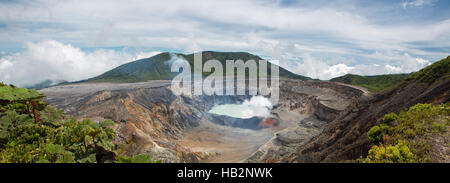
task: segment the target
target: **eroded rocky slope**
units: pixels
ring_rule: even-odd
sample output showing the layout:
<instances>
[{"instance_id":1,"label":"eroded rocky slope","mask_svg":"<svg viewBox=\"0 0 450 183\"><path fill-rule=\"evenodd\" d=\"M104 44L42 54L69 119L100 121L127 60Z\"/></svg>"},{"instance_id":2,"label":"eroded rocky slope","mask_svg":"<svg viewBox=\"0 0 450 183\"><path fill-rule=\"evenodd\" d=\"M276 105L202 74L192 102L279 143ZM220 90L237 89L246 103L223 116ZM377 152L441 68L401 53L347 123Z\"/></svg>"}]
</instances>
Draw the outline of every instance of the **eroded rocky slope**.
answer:
<instances>
[{"instance_id":1,"label":"eroded rocky slope","mask_svg":"<svg viewBox=\"0 0 450 183\"><path fill-rule=\"evenodd\" d=\"M392 112L397 113L418 103L429 103L433 104L446 103L450 101L450 80L448 73L448 59L447 57L446 66L440 75L435 71L428 72L436 75L433 80L428 79L425 83L423 79L411 77L406 81L392 89L375 95L371 95L355 98L347 108L335 119L330 122L319 135L315 137L305 144L296 147L295 153L283 161L296 162L336 162L346 160L350 160L366 156L370 145L367 139L367 133L372 126L378 125L382 117L386 114ZM421 74L429 78L429 74L422 74L423 70L415 75Z\"/></svg>"},{"instance_id":2,"label":"eroded rocky slope","mask_svg":"<svg viewBox=\"0 0 450 183\"><path fill-rule=\"evenodd\" d=\"M125 143L126 154L147 153L155 159L165 162L279 162L290 160L296 152L296 148L320 133L327 123L334 120L353 100L364 94L361 90L331 82L311 81L304 81L292 79L281 80L280 87L280 102L272 111L271 122L276 121L277 125L262 129L260 125L243 128L240 124L248 124L244 121L230 126L226 121L233 120L223 116L215 116L207 112L213 105L229 103L239 103L250 96L196 96L190 97L174 95L170 89L170 81L151 81L136 83L83 83L52 87L41 90L46 96L46 101L79 118L90 118L96 120L108 118L120 122L114 126L117 133L117 141ZM262 121L267 119L252 119Z\"/></svg>"}]
</instances>

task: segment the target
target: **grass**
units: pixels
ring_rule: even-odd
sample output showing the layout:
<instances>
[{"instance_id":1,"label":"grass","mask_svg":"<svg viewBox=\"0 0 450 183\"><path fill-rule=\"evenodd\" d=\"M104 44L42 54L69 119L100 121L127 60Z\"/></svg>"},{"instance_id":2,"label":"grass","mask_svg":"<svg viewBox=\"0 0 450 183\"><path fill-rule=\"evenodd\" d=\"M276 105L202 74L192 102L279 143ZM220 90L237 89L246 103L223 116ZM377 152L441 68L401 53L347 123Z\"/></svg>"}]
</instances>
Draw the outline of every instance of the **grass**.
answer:
<instances>
[{"instance_id":1,"label":"grass","mask_svg":"<svg viewBox=\"0 0 450 183\"><path fill-rule=\"evenodd\" d=\"M367 76L363 76L351 74L348 74L343 76L331 79L330 81L339 82L347 84L355 85L364 87L368 89L369 91L374 93L386 90L395 86L400 83L410 75L408 74L395 74L387 75Z\"/></svg>"}]
</instances>

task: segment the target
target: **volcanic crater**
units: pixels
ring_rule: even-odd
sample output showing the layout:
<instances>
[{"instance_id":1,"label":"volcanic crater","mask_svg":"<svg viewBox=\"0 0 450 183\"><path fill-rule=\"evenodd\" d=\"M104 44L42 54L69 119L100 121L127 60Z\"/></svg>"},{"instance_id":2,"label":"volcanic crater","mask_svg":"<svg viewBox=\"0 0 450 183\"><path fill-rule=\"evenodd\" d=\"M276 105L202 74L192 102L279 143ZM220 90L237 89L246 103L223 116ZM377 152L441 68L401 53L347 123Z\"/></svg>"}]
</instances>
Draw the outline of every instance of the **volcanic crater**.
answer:
<instances>
[{"instance_id":1,"label":"volcanic crater","mask_svg":"<svg viewBox=\"0 0 450 183\"><path fill-rule=\"evenodd\" d=\"M325 125L336 117L356 98L364 94L364 91L354 87L326 81L306 81L295 79L280 79L280 92L279 103L270 109L270 115L262 117L239 118L223 115L214 114L209 112L214 106L225 104L240 104L252 97L248 95L227 96L207 95L180 96L174 95L170 88L171 80L156 80L133 83L122 83L90 82L56 86L40 90L46 96L45 101L62 109L69 114L79 118L90 118L97 121L111 119L117 122L114 126L117 136L116 143L124 143L125 154L130 155L144 153L150 155L153 159L165 162L282 162L285 158L295 152L295 148L302 145L321 132Z\"/></svg>"}]
</instances>

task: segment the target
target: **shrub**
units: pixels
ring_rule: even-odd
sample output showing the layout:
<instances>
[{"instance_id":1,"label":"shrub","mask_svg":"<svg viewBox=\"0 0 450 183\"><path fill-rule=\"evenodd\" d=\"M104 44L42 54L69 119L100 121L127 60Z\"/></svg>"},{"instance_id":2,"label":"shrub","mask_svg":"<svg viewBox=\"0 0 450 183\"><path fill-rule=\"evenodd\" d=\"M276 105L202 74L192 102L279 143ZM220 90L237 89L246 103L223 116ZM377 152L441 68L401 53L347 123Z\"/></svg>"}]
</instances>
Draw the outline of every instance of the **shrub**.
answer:
<instances>
[{"instance_id":1,"label":"shrub","mask_svg":"<svg viewBox=\"0 0 450 183\"><path fill-rule=\"evenodd\" d=\"M7 130L2 129L2 134L7 134L2 136L3 148L0 152L0 162L13 162L22 163L45 162L62 162L66 163L75 162L102 162L106 160L105 158L113 158L115 157L104 157L105 152L113 155L118 146L112 143L114 139L115 135L114 131L106 125L100 125L104 123L109 123L109 121L103 122L99 124L89 120L76 121L78 120L71 118L61 121L59 125L51 124L53 125L35 124L30 116L17 115L14 110L8 113L2 119L3 124L8 123L10 124ZM85 160L88 156L90 161ZM99 157L98 161L95 157ZM10 121L12 119L15 121Z\"/></svg>"},{"instance_id":2,"label":"shrub","mask_svg":"<svg viewBox=\"0 0 450 183\"><path fill-rule=\"evenodd\" d=\"M371 163L412 163L417 161L415 155L411 152L409 148L404 141L399 141L396 145L392 146L393 145L385 145L381 144L379 145L375 145L370 149L367 158L362 162Z\"/></svg>"},{"instance_id":3,"label":"shrub","mask_svg":"<svg viewBox=\"0 0 450 183\"><path fill-rule=\"evenodd\" d=\"M391 113L384 116L382 124L372 127L367 134L368 140L375 145L369 151L366 159L359 159L356 161L365 162L408 162L412 161L417 162L428 162L439 161L446 156L436 152L431 147L430 142L434 141L436 137L440 137L447 132L450 122L449 118L450 112L450 104L448 103L433 106L429 104L417 104L406 110L401 111L398 115Z\"/></svg>"},{"instance_id":4,"label":"shrub","mask_svg":"<svg viewBox=\"0 0 450 183\"><path fill-rule=\"evenodd\" d=\"M380 124L380 125L375 126L370 129L367 135L368 139L371 143L376 144L383 142L383 137L387 132L389 128L389 126L384 124Z\"/></svg>"},{"instance_id":5,"label":"shrub","mask_svg":"<svg viewBox=\"0 0 450 183\"><path fill-rule=\"evenodd\" d=\"M46 104L39 100L43 96L35 90L23 89L5 85L0 85L0 163L87 163L112 162L126 160L130 163L137 162L150 162L146 155L138 155L131 157L119 156L118 153L120 146L113 143L115 132L110 126L114 124L110 119L99 123L87 119L79 120L73 117L65 115L63 111Z\"/></svg>"},{"instance_id":6,"label":"shrub","mask_svg":"<svg viewBox=\"0 0 450 183\"><path fill-rule=\"evenodd\" d=\"M418 103L420 104L417 104L411 107L410 108L408 111L408 112L412 113L416 112L414 113L421 112L425 112L430 111L432 107L431 104L424 104Z\"/></svg>"},{"instance_id":7,"label":"shrub","mask_svg":"<svg viewBox=\"0 0 450 183\"><path fill-rule=\"evenodd\" d=\"M398 117L395 113L390 113L388 114L387 114L383 117L382 122L388 125L389 125L396 120L397 120L397 116Z\"/></svg>"}]
</instances>

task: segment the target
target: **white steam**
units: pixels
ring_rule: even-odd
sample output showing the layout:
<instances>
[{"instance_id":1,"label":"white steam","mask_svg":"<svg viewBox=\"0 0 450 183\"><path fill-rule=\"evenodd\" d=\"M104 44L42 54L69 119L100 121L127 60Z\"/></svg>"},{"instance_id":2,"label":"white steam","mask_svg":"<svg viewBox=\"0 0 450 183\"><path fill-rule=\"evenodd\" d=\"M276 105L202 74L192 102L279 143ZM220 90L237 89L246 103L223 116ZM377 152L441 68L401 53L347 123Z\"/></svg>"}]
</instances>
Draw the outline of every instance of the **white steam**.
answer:
<instances>
[{"instance_id":1,"label":"white steam","mask_svg":"<svg viewBox=\"0 0 450 183\"><path fill-rule=\"evenodd\" d=\"M273 107L269 99L262 96L253 96L250 100L246 100L241 104L227 104L214 106L209 112L210 113L221 115L224 115L232 117L246 119L254 117L266 117L270 116L270 111Z\"/></svg>"},{"instance_id":2,"label":"white steam","mask_svg":"<svg viewBox=\"0 0 450 183\"><path fill-rule=\"evenodd\" d=\"M242 116L245 118L249 118L254 116L261 117L268 117L270 114L270 109L272 109L272 105L269 99L262 96L254 96L249 100L245 100L242 105L246 107L245 108L242 112Z\"/></svg>"}]
</instances>

